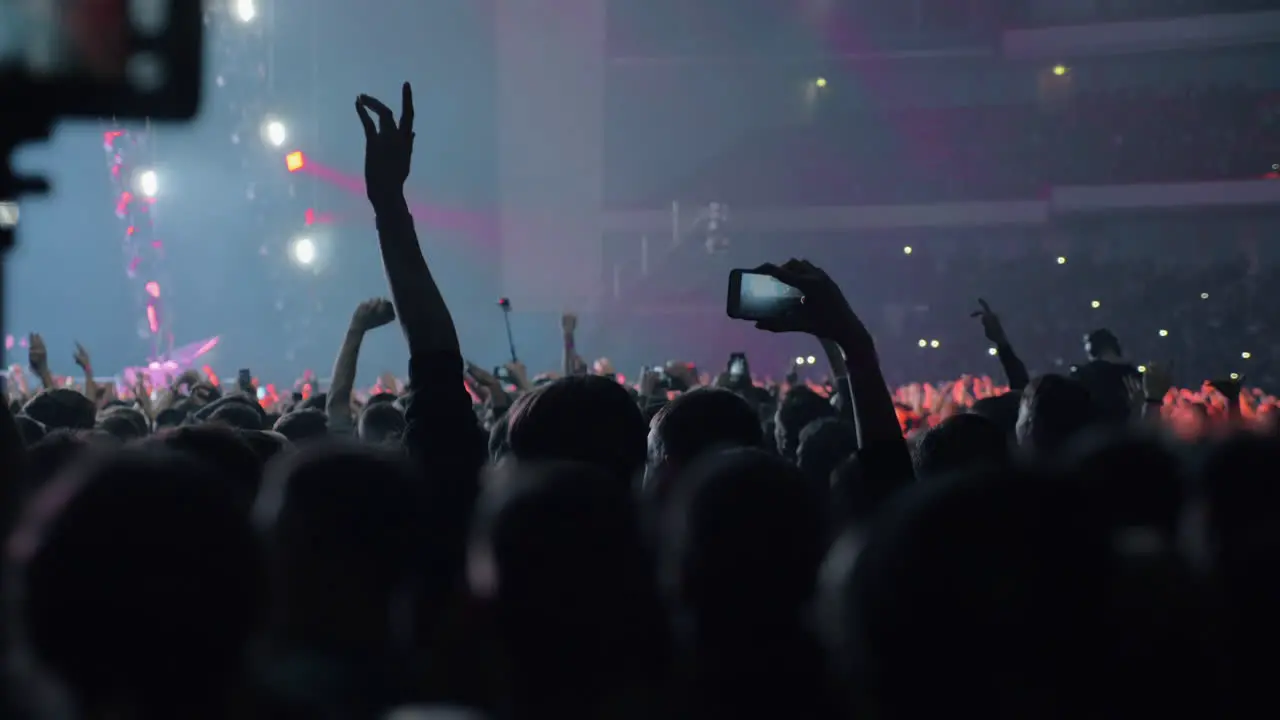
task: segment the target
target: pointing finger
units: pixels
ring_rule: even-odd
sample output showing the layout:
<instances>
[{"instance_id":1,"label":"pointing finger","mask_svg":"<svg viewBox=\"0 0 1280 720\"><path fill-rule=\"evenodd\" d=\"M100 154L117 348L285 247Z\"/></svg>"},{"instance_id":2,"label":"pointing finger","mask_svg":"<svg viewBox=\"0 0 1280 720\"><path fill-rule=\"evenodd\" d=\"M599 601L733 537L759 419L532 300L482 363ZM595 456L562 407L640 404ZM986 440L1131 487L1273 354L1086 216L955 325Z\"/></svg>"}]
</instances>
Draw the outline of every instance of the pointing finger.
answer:
<instances>
[{"instance_id":1,"label":"pointing finger","mask_svg":"<svg viewBox=\"0 0 1280 720\"><path fill-rule=\"evenodd\" d=\"M411 137L413 134L413 126L415 118L415 114L411 84L405 81L402 88L402 112L400 122L400 128L402 133Z\"/></svg>"}]
</instances>

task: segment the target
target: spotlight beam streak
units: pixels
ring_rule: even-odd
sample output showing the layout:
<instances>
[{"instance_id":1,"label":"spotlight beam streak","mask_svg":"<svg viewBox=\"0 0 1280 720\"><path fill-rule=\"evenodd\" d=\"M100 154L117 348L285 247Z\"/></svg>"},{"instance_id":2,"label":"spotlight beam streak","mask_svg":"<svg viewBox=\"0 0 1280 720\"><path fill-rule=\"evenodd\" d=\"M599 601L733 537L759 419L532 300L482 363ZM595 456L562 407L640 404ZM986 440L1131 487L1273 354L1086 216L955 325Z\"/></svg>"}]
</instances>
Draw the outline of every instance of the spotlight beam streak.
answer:
<instances>
[{"instance_id":1,"label":"spotlight beam streak","mask_svg":"<svg viewBox=\"0 0 1280 720\"><path fill-rule=\"evenodd\" d=\"M417 220L429 228L454 231L466 235L482 247L498 249L497 222L485 214L430 205L410 200L409 208ZM308 154L303 164L297 170L297 174L305 174L360 198L366 197L366 184L358 177L318 163Z\"/></svg>"}]
</instances>

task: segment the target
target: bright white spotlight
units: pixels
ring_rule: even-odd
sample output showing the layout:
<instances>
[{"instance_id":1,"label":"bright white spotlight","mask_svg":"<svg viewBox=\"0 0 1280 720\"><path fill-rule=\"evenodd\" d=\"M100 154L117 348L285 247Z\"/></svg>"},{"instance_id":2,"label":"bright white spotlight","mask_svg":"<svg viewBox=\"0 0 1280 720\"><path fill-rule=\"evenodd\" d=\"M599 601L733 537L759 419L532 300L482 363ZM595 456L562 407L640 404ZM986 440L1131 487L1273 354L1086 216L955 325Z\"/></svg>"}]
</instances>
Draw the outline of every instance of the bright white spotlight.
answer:
<instances>
[{"instance_id":1,"label":"bright white spotlight","mask_svg":"<svg viewBox=\"0 0 1280 720\"><path fill-rule=\"evenodd\" d=\"M17 202L9 201L0 201L0 228L11 228L16 227L19 219L19 206Z\"/></svg>"},{"instance_id":2,"label":"bright white spotlight","mask_svg":"<svg viewBox=\"0 0 1280 720\"><path fill-rule=\"evenodd\" d=\"M275 119L270 119L264 123L262 130L262 135L265 142L274 147L279 147L283 146L289 136L285 125L282 121Z\"/></svg>"},{"instance_id":3,"label":"bright white spotlight","mask_svg":"<svg viewBox=\"0 0 1280 720\"><path fill-rule=\"evenodd\" d=\"M146 197L153 198L157 196L159 187L159 182L157 173L153 170L144 170L137 175L136 188L137 192Z\"/></svg>"},{"instance_id":4,"label":"bright white spotlight","mask_svg":"<svg viewBox=\"0 0 1280 720\"><path fill-rule=\"evenodd\" d=\"M291 254L295 262L301 265L310 265L316 260L316 247L313 241L306 237L295 240L291 247Z\"/></svg>"},{"instance_id":5,"label":"bright white spotlight","mask_svg":"<svg viewBox=\"0 0 1280 720\"><path fill-rule=\"evenodd\" d=\"M257 16L256 0L233 0L232 5L233 12L237 19L244 23L252 22Z\"/></svg>"}]
</instances>

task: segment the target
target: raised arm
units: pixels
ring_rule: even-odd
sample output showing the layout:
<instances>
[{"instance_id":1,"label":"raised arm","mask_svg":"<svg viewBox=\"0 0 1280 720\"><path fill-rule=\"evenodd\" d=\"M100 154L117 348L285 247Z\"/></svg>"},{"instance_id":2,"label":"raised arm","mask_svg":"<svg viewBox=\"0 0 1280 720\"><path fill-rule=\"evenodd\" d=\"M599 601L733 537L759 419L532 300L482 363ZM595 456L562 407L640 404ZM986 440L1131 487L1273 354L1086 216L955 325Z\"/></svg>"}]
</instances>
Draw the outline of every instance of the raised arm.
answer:
<instances>
[{"instance_id":1,"label":"raised arm","mask_svg":"<svg viewBox=\"0 0 1280 720\"><path fill-rule=\"evenodd\" d=\"M103 406L105 398L100 398L92 367L91 358L88 352L80 343L76 341L75 346L74 362L84 372L84 384L83 389L84 395L94 402L98 410Z\"/></svg>"},{"instance_id":2,"label":"raised arm","mask_svg":"<svg viewBox=\"0 0 1280 720\"><path fill-rule=\"evenodd\" d=\"M971 317L980 318L986 338L995 345L998 359L1005 373L1011 391L1020 391L1026 387L1030 380L1028 372L1024 364L1016 355L1008 339L999 317L981 297L978 301L980 309L971 313Z\"/></svg>"},{"instance_id":3,"label":"raised arm","mask_svg":"<svg viewBox=\"0 0 1280 720\"><path fill-rule=\"evenodd\" d=\"M561 316L562 340L562 371L565 377L581 374L586 374L586 367L576 350L576 340L577 316L571 313L566 313Z\"/></svg>"},{"instance_id":4,"label":"raised arm","mask_svg":"<svg viewBox=\"0 0 1280 720\"><path fill-rule=\"evenodd\" d=\"M460 357L459 343L453 319L425 260L403 190L409 172L415 134L413 130L414 114L411 86L407 82L403 86L403 110L398 126L391 110L383 103L367 95L358 96L356 107L364 128L366 141L365 171L367 195L374 208L382 257L393 300L412 358L422 358L439 353ZM460 359L456 372L460 388L462 368ZM413 378L411 373L410 383L423 382L426 378ZM368 115L371 109L377 117L377 123Z\"/></svg>"},{"instance_id":5,"label":"raised arm","mask_svg":"<svg viewBox=\"0 0 1280 720\"><path fill-rule=\"evenodd\" d=\"M456 587L462 576L469 523L478 489L478 474L487 457L487 437L479 426L464 384L463 364L454 321L422 253L404 194L404 184L409 174L414 139L412 90L407 82L403 87L403 110L399 125L388 106L364 94L355 101L366 139L365 173L368 196L375 211L381 252L394 306L409 347L409 392L405 408L407 426L403 442L423 470L424 501L428 516L424 520L433 532L424 562L435 569L432 586L424 590L437 601ZM368 111L377 115L376 126Z\"/></svg>"},{"instance_id":6,"label":"raised arm","mask_svg":"<svg viewBox=\"0 0 1280 720\"><path fill-rule=\"evenodd\" d=\"M833 341L841 349L848 370L854 421L857 428L860 459L867 470L885 476L888 481L906 482L912 479L911 462L890 392L884 379L871 335L851 308L837 285L825 272L806 261L793 259L782 266L765 265L755 271L771 275L801 291L804 297L803 309L780 319L757 322L757 328L778 332L806 332L822 339Z\"/></svg>"},{"instance_id":7,"label":"raised arm","mask_svg":"<svg viewBox=\"0 0 1280 720\"><path fill-rule=\"evenodd\" d=\"M821 344L832 372L833 381L838 395L841 399L841 418L851 421L855 420L853 413L853 402L848 370L842 350L836 342L830 339L820 338Z\"/></svg>"},{"instance_id":8,"label":"raised arm","mask_svg":"<svg viewBox=\"0 0 1280 720\"><path fill-rule=\"evenodd\" d=\"M28 354L29 364L33 372L39 377L44 388L49 391L57 386L49 367L47 347L41 336L37 332L29 335L28 346Z\"/></svg>"},{"instance_id":9,"label":"raised arm","mask_svg":"<svg viewBox=\"0 0 1280 720\"><path fill-rule=\"evenodd\" d=\"M354 312L348 329L336 358L326 402L326 410L330 429L340 433L351 431L354 425L351 410L351 399L357 371L358 358L364 335L370 330L387 325L396 319L396 315L392 303L386 299L374 298L360 303Z\"/></svg>"}]
</instances>

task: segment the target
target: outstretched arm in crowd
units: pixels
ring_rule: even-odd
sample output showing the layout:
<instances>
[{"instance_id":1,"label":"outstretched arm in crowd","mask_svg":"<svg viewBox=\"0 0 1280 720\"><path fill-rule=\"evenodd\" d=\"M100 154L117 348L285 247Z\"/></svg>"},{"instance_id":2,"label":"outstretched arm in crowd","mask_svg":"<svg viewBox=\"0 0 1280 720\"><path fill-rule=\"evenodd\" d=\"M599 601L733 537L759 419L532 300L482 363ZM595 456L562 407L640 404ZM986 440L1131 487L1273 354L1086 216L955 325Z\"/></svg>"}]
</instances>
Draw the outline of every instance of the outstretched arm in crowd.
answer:
<instances>
[{"instance_id":1,"label":"outstretched arm in crowd","mask_svg":"<svg viewBox=\"0 0 1280 720\"><path fill-rule=\"evenodd\" d=\"M576 340L577 316L571 313L566 313L561 316L562 339L562 371L565 377L586 373L586 367L576 350Z\"/></svg>"},{"instance_id":2,"label":"outstretched arm in crowd","mask_svg":"<svg viewBox=\"0 0 1280 720\"><path fill-rule=\"evenodd\" d=\"M403 87L403 105L401 118L398 125L391 110L384 103L363 94L355 102L366 136L365 174L368 197L374 208L382 257L392 296L412 357L425 357L437 354L461 355L453 319L423 256L403 189L408 176L415 134L413 130L414 116L411 88L407 82ZM368 115L371 109L377 117L377 123ZM462 374L459 360L456 376Z\"/></svg>"},{"instance_id":3,"label":"outstretched arm in crowd","mask_svg":"<svg viewBox=\"0 0 1280 720\"><path fill-rule=\"evenodd\" d=\"M468 361L466 365L466 373L473 380L479 391L479 395L483 398L491 412L496 416L500 416L505 413L512 403L512 399L499 379L493 374L473 363Z\"/></svg>"},{"instance_id":4,"label":"outstretched arm in crowd","mask_svg":"<svg viewBox=\"0 0 1280 720\"><path fill-rule=\"evenodd\" d=\"M824 338L819 338L832 372L833 382L840 399L840 413L842 418L854 422L852 395L849 378L848 368L842 351L835 341Z\"/></svg>"},{"instance_id":5,"label":"outstretched arm in crowd","mask_svg":"<svg viewBox=\"0 0 1280 720\"><path fill-rule=\"evenodd\" d=\"M99 390L94 379L91 358L88 352L81 344L77 342L74 357L75 364L84 372L84 381L83 392L100 410L103 404L103 398L99 398Z\"/></svg>"},{"instance_id":6,"label":"outstretched arm in crowd","mask_svg":"<svg viewBox=\"0 0 1280 720\"><path fill-rule=\"evenodd\" d=\"M155 417L151 396L144 373L139 372L135 377L132 390L133 398L137 407L146 417L149 422L153 422Z\"/></svg>"},{"instance_id":7,"label":"outstretched arm in crowd","mask_svg":"<svg viewBox=\"0 0 1280 720\"><path fill-rule=\"evenodd\" d=\"M866 471L905 482L912 478L911 461L889 390L884 379L871 335L851 308L837 285L825 272L806 261L793 259L780 267L767 265L758 270L800 290L804 297L803 310L781 319L758 322L756 327L777 332L807 332L819 338L833 341L841 349L848 370L853 413L858 435L859 456Z\"/></svg>"},{"instance_id":8,"label":"outstretched arm in crowd","mask_svg":"<svg viewBox=\"0 0 1280 720\"><path fill-rule=\"evenodd\" d=\"M47 390L54 389L56 385L48 364L48 355L47 348L41 336L37 333L32 333L29 338L28 347L28 354L29 364L32 370L40 379L43 386Z\"/></svg>"},{"instance_id":9,"label":"outstretched arm in crowd","mask_svg":"<svg viewBox=\"0 0 1280 720\"><path fill-rule=\"evenodd\" d=\"M365 170L367 193L375 212L382 257L395 309L410 350L409 384L410 398L405 411L409 426L405 436L411 450L452 479L472 484L486 453L486 442L479 432L464 385L463 363L454 321L422 253L403 189L409 173L415 135L413 99L409 83L402 87L402 114L398 124L389 107L371 96L360 95L355 104L366 138ZM377 116L376 124L370 110Z\"/></svg>"},{"instance_id":10,"label":"outstretched arm in crowd","mask_svg":"<svg viewBox=\"0 0 1280 720\"><path fill-rule=\"evenodd\" d=\"M970 316L980 318L986 338L995 345L998 359L1005 373L1011 391L1021 391L1029 384L1030 378L1024 363L1017 357L1008 339L999 317L982 298L978 298L980 309Z\"/></svg>"},{"instance_id":11,"label":"outstretched arm in crowd","mask_svg":"<svg viewBox=\"0 0 1280 720\"><path fill-rule=\"evenodd\" d=\"M356 376L359 353L364 335L369 331L395 321L396 315L391 302L380 297L361 302L355 310L334 365L331 384L326 401L326 411L331 429L338 432L349 432L354 426L351 409L351 399Z\"/></svg>"},{"instance_id":12,"label":"outstretched arm in crowd","mask_svg":"<svg viewBox=\"0 0 1280 720\"><path fill-rule=\"evenodd\" d=\"M487 457L487 439L478 425L464 382L463 363L454 321L422 253L404 192L414 145L414 113L411 87L404 83L402 115L399 124L386 104L362 94L355 103L366 137L365 175L368 195L375 212L381 252L394 306L409 347L409 396L405 405L406 429L403 442L425 470L425 499L432 540L426 561L432 568L432 587L425 592L438 599L453 589L462 577L469 522L478 488L478 473ZM377 117L376 125L369 113L370 109Z\"/></svg>"}]
</instances>

